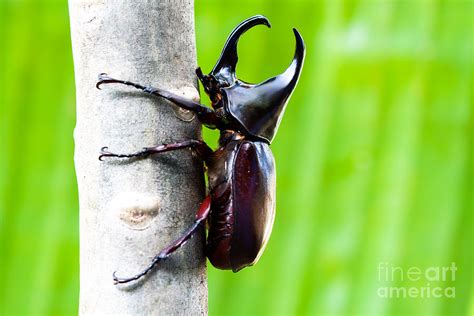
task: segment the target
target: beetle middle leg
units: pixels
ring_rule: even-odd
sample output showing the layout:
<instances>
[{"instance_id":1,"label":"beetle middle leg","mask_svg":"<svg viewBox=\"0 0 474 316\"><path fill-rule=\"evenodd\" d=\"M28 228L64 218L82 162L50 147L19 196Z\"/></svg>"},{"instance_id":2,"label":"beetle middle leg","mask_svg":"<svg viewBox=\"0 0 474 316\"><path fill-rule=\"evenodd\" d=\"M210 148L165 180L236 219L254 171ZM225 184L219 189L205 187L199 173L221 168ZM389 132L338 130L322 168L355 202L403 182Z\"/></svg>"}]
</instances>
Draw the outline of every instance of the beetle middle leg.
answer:
<instances>
[{"instance_id":1,"label":"beetle middle leg","mask_svg":"<svg viewBox=\"0 0 474 316\"><path fill-rule=\"evenodd\" d=\"M194 139L176 143L164 144L153 147L146 147L142 150L134 153L128 154L118 154L108 151L108 147L102 147L99 158L102 162L103 157L129 158L140 157L145 157L152 154L160 153L182 149L187 148L191 148L205 161L211 155L213 151L204 141L196 140L192 140Z\"/></svg>"},{"instance_id":2,"label":"beetle middle leg","mask_svg":"<svg viewBox=\"0 0 474 316\"><path fill-rule=\"evenodd\" d=\"M114 284L119 284L126 283L137 280L144 276L148 273L161 261L167 258L174 252L186 243L197 231L200 226L206 219L209 214L211 205L211 197L207 196L203 201L200 206L196 214L195 220L194 224L183 233L182 236L177 239L168 246L159 252L153 259L147 267L141 272L132 277L126 278L121 278L116 276L116 272L113 273Z\"/></svg>"},{"instance_id":3,"label":"beetle middle leg","mask_svg":"<svg viewBox=\"0 0 474 316\"><path fill-rule=\"evenodd\" d=\"M183 109L191 111L195 113L200 121L210 127L214 127L218 125L220 121L215 112L211 109L201 104L188 99L178 95L162 89L149 86L145 86L140 84L129 81L111 78L106 73L101 73L98 78L98 83L97 81L96 86L99 90L101 85L114 83L126 85L131 86L144 92L152 95L162 97L172 102Z\"/></svg>"}]
</instances>

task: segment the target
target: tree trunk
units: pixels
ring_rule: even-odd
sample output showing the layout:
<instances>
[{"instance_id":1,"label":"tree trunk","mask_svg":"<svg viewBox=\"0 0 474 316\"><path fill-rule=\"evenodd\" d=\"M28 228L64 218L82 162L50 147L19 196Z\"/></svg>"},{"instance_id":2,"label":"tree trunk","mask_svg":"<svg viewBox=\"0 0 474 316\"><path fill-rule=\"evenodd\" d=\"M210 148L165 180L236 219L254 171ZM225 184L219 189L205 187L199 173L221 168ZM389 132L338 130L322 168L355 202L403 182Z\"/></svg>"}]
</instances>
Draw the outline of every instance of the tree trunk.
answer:
<instances>
[{"instance_id":1,"label":"tree trunk","mask_svg":"<svg viewBox=\"0 0 474 316\"><path fill-rule=\"evenodd\" d=\"M187 150L158 154L145 159L125 160L110 158L100 162L98 156L101 147L108 146L110 151L120 153L134 152L146 147L160 144L200 138L200 125L193 115L179 110L168 102L121 85L103 85L101 91L95 88L98 74L104 72L113 77L157 86L198 100L194 71L196 64L193 7L193 0L125 1L101 1L69 0L77 100L77 123L75 131L75 159L80 203L80 314L207 314L207 280L203 250L203 230L142 280L130 285L113 285L112 274L116 269L118 276L131 276L145 268L153 257L193 223L195 213L204 194L204 187L202 163Z\"/></svg>"}]
</instances>

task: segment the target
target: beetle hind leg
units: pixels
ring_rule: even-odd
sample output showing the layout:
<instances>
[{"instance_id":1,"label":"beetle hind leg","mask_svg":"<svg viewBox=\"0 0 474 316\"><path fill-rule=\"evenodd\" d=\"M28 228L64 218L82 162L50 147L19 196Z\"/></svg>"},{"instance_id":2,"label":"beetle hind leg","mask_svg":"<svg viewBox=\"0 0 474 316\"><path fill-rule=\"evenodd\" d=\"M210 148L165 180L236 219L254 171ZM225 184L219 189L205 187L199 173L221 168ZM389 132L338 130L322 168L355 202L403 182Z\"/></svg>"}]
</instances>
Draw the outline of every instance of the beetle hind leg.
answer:
<instances>
[{"instance_id":1,"label":"beetle hind leg","mask_svg":"<svg viewBox=\"0 0 474 316\"><path fill-rule=\"evenodd\" d=\"M203 201L200 206L197 212L194 224L183 233L182 236L177 239L168 246L159 252L153 259L147 267L143 271L139 273L134 276L127 278L121 278L116 276L116 272L113 273L113 278L114 284L120 284L127 283L133 281L138 280L147 274L161 261L166 259L173 253L187 242L197 231L200 226L206 219L209 213L211 205L211 197L207 196Z\"/></svg>"}]
</instances>

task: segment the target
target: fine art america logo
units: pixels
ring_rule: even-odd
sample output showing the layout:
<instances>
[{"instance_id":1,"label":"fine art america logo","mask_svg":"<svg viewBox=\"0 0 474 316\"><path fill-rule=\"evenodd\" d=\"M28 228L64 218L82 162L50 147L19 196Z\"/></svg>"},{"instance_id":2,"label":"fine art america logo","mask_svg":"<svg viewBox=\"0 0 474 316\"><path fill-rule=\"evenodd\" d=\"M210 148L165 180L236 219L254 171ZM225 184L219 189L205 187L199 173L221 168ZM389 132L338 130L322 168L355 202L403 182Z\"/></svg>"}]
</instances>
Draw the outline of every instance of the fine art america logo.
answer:
<instances>
[{"instance_id":1,"label":"fine art america logo","mask_svg":"<svg viewBox=\"0 0 474 316\"><path fill-rule=\"evenodd\" d=\"M382 298L455 298L455 287L453 286L456 276L457 267L454 262L447 266L433 266L422 268L414 266L407 268L393 265L387 262L380 262L378 266L378 282L384 284L377 289L377 295Z\"/></svg>"}]
</instances>

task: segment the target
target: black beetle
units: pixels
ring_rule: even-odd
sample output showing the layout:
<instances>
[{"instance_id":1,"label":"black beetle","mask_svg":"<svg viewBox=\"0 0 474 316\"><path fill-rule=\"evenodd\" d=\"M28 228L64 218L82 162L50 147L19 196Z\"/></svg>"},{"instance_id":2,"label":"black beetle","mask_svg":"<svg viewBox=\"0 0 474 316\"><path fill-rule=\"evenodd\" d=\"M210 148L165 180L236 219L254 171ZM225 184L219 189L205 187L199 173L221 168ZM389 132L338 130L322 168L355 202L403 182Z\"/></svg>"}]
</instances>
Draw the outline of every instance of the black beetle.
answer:
<instances>
[{"instance_id":1,"label":"black beetle","mask_svg":"<svg viewBox=\"0 0 474 316\"><path fill-rule=\"evenodd\" d=\"M249 84L236 78L235 71L238 58L237 53L237 44L241 35L252 27L261 24L271 27L266 17L258 15L247 19L238 25L229 36L218 61L209 75L204 75L199 67L196 73L212 103L212 109L164 90L112 78L104 74L99 75L98 86L109 83L117 83L131 86L153 95L162 97L187 110L193 111L201 123L211 128L220 130L219 147L215 152L203 140L191 140L145 148L141 151L130 154L115 154L108 151L106 147L102 148L99 159L106 157L126 158L147 156L152 154L186 148L191 148L203 159L208 171L208 195L201 204L197 213L195 223L180 237L156 256L145 270L131 278L119 278L113 275L115 283L126 283L140 278L146 274L160 261L166 258L181 246L195 233L202 223L208 220L209 228L206 249L206 254L212 264L219 269L231 269L236 272L257 262L265 247L272 229L275 212L275 188L276 180L274 159L269 146L276 133L287 103L297 83L303 65L305 53L304 41L297 30L293 29L296 41L296 46L293 60L285 72L258 84Z\"/></svg>"}]
</instances>

